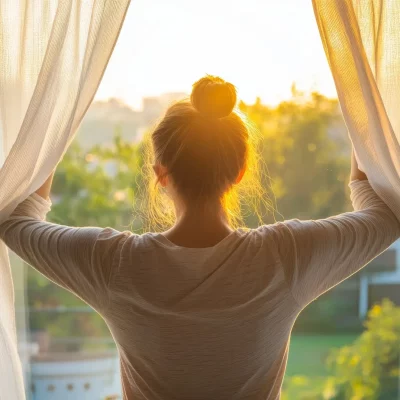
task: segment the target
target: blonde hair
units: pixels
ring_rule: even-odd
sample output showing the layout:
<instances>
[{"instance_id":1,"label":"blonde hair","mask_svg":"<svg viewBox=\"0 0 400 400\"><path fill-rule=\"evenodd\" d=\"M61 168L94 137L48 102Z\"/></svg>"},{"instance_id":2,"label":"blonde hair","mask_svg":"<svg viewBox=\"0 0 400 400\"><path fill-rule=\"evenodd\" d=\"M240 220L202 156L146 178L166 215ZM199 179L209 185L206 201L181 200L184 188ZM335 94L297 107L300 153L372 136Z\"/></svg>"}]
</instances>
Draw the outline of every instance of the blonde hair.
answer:
<instances>
[{"instance_id":1,"label":"blonde hair","mask_svg":"<svg viewBox=\"0 0 400 400\"><path fill-rule=\"evenodd\" d=\"M194 84L190 100L184 100L172 105L152 133L147 134L144 139L144 174L146 183L143 187L145 191L141 208L144 213L144 226L146 230L161 230L171 226L175 220L173 203L160 186L152 168L154 162L162 164L171 176L175 186L182 197L191 204L200 206L210 199L219 199L225 211L231 226L235 228L242 227L247 216L255 214L258 223L262 223L266 214L274 209L269 193L269 185L262 179L268 176L265 165L260 156L260 133L235 106L237 101L235 86L217 77L207 75ZM240 182L236 183L242 171L244 175Z\"/></svg>"}]
</instances>

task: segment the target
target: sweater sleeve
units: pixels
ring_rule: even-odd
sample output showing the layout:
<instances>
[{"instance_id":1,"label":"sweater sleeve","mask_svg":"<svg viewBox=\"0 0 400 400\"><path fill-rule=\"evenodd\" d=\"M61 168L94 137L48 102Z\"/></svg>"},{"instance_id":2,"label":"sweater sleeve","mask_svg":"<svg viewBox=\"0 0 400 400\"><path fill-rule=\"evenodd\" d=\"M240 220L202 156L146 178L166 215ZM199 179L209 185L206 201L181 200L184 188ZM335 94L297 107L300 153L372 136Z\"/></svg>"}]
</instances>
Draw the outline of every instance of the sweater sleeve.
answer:
<instances>
[{"instance_id":1,"label":"sweater sleeve","mask_svg":"<svg viewBox=\"0 0 400 400\"><path fill-rule=\"evenodd\" d=\"M278 255L281 260L287 281L294 298L302 308L328 290L352 275L381 253L395 241L400 235L400 223L392 212L373 190L368 181L357 181L350 182L351 198L355 211L325 219L310 221L291 220L276 224L271 227Z\"/></svg>"},{"instance_id":2,"label":"sweater sleeve","mask_svg":"<svg viewBox=\"0 0 400 400\"><path fill-rule=\"evenodd\" d=\"M102 229L93 227L77 228L54 224L44 221L46 214L50 209L51 203L37 195L33 194L18 206L11 216L0 225L0 237L12 251L45 276L60 286L72 292L96 309L101 310L108 306L109 285L113 264L118 255L118 251L129 233L121 233L109 228Z\"/></svg>"}]
</instances>

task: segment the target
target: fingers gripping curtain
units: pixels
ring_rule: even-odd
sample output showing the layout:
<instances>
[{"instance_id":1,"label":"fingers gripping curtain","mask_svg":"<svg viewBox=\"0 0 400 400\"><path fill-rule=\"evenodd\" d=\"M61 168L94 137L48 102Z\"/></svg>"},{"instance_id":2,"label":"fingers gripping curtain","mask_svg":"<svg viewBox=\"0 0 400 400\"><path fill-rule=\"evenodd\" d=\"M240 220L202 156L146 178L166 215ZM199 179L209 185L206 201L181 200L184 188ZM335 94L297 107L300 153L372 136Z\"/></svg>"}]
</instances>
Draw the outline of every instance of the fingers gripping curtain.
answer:
<instances>
[{"instance_id":1,"label":"fingers gripping curtain","mask_svg":"<svg viewBox=\"0 0 400 400\"><path fill-rule=\"evenodd\" d=\"M396 215L400 219L400 112L400 2L381 0L313 0L314 11L327 57L334 79L343 114L361 169L367 174L373 188L388 205Z\"/></svg>"},{"instance_id":2,"label":"fingers gripping curtain","mask_svg":"<svg viewBox=\"0 0 400 400\"><path fill-rule=\"evenodd\" d=\"M129 4L129 0L0 0L0 222L4 220L21 201L40 186L55 167L69 144L96 91L116 41ZM11 400L24 398L21 368L17 353L12 282L8 259L4 244L0 242L0 400Z\"/></svg>"}]
</instances>

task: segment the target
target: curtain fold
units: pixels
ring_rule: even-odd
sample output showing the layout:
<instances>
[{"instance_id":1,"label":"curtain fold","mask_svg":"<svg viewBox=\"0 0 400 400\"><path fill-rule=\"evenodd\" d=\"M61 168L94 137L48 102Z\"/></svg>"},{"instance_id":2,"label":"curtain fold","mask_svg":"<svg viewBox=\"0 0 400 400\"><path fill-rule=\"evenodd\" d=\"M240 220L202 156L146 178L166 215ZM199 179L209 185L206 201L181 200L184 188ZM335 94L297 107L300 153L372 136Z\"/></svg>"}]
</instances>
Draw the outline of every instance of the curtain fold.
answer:
<instances>
[{"instance_id":1,"label":"curtain fold","mask_svg":"<svg viewBox=\"0 0 400 400\"><path fill-rule=\"evenodd\" d=\"M367 174L373 188L400 220L400 115L399 111L400 101L400 2L381 0L313 0L314 10L322 41L335 83L342 111L361 169Z\"/></svg>"},{"instance_id":2,"label":"curtain fold","mask_svg":"<svg viewBox=\"0 0 400 400\"><path fill-rule=\"evenodd\" d=\"M130 0L0 0L0 222L7 218L16 205L42 184L61 159L95 94L119 34ZM0 400L24 399L24 392L20 362L18 358L15 323L13 288L9 264L4 244L0 242Z\"/></svg>"}]
</instances>

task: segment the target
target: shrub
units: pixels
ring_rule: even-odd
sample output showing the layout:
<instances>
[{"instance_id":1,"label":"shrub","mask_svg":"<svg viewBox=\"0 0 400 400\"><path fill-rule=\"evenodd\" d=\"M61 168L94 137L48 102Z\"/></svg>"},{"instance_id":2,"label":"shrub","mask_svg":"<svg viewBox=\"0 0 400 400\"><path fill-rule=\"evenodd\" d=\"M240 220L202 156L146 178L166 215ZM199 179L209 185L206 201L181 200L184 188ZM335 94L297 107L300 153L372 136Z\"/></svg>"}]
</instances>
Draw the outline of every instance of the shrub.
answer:
<instances>
[{"instance_id":1,"label":"shrub","mask_svg":"<svg viewBox=\"0 0 400 400\"><path fill-rule=\"evenodd\" d=\"M351 346L346 346L332 352L328 358L328 365L333 375L327 381L324 389L323 398L327 400L375 400L392 399L397 397L397 391L399 371L400 337L400 307L396 307L392 302L386 299L381 304L377 304L370 310L365 325L366 330L357 338Z\"/></svg>"}]
</instances>

